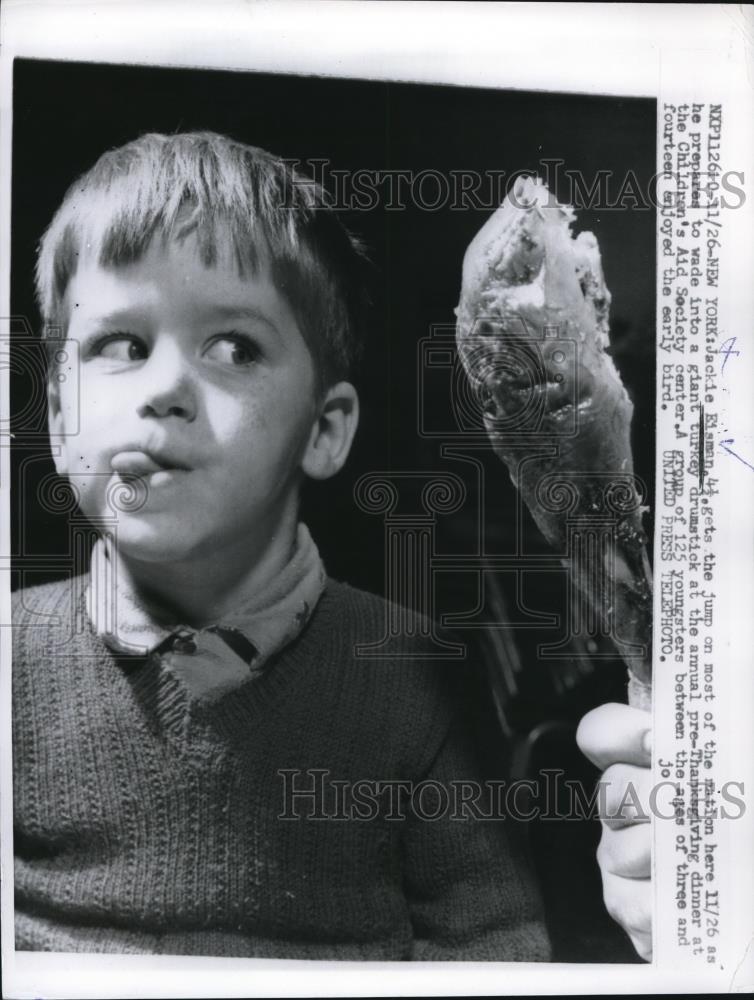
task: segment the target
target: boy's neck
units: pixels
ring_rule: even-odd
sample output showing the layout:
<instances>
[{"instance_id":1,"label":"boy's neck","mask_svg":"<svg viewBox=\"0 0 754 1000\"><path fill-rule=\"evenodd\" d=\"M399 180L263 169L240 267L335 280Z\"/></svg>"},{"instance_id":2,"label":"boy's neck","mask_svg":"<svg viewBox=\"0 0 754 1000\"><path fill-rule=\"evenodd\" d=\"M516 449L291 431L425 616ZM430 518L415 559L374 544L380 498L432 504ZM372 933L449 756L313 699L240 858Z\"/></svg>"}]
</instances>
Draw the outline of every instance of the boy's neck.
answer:
<instances>
[{"instance_id":1,"label":"boy's neck","mask_svg":"<svg viewBox=\"0 0 754 1000\"><path fill-rule=\"evenodd\" d=\"M196 628L201 628L218 621L235 608L241 592L248 594L262 591L269 587L291 558L295 547L297 521L296 517L289 523L279 524L275 533L255 546L238 543L230 551L218 550L190 561L174 562L147 562L130 558L114 551L113 558L117 559L119 571L125 573L130 584L149 605L168 620Z\"/></svg>"}]
</instances>

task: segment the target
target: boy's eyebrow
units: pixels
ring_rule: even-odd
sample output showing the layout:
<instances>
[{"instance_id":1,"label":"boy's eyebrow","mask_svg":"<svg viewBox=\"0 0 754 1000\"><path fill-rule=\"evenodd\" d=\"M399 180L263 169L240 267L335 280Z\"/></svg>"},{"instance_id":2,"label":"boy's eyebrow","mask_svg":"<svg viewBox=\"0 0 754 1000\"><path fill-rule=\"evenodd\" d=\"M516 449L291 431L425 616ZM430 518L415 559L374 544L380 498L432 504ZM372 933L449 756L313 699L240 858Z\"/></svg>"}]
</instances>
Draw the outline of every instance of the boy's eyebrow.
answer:
<instances>
[{"instance_id":1,"label":"boy's eyebrow","mask_svg":"<svg viewBox=\"0 0 754 1000\"><path fill-rule=\"evenodd\" d=\"M274 321L262 310L248 306L232 306L219 305L211 307L207 310L209 315L214 319L225 321L237 319L245 319L263 323L269 327L277 334L279 334L278 328Z\"/></svg>"},{"instance_id":2,"label":"boy's eyebrow","mask_svg":"<svg viewBox=\"0 0 754 1000\"><path fill-rule=\"evenodd\" d=\"M127 306L104 313L94 312L88 315L85 314L83 318L87 328L102 327L109 327L116 328L120 327L127 328L130 324L144 322L148 318L145 312L138 307Z\"/></svg>"},{"instance_id":3,"label":"boy's eyebrow","mask_svg":"<svg viewBox=\"0 0 754 1000\"><path fill-rule=\"evenodd\" d=\"M275 333L279 335L278 327L268 314L257 308L243 305L233 306L222 305L218 304L206 307L206 318L225 322L240 319L245 319L263 323ZM149 322L149 313L129 306L122 309L116 309L111 312L91 316L86 318L87 325L115 327L121 326L126 327L131 323L143 321Z\"/></svg>"}]
</instances>

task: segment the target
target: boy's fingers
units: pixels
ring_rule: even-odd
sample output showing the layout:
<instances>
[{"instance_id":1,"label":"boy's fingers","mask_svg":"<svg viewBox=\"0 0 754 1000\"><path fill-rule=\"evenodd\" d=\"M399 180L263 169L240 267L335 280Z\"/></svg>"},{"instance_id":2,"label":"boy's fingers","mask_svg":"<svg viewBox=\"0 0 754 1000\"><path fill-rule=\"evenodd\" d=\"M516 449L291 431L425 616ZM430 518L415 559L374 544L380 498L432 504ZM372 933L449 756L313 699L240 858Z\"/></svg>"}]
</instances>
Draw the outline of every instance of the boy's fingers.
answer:
<instances>
[{"instance_id":1,"label":"boy's fingers","mask_svg":"<svg viewBox=\"0 0 754 1000\"><path fill-rule=\"evenodd\" d=\"M637 823L649 823L651 819L649 804L652 790L652 772L650 768L620 763L609 766L603 773L600 779L600 784L604 790L599 801L604 807L600 814L603 823L611 829L617 829Z\"/></svg>"},{"instance_id":2,"label":"boy's fingers","mask_svg":"<svg viewBox=\"0 0 754 1000\"><path fill-rule=\"evenodd\" d=\"M583 718L578 728L576 739L581 750L603 773L605 811L602 834L597 856L602 875L605 904L610 915L627 933L639 956L648 962L652 959L651 880L651 828L647 806L651 790L651 718L649 713L623 704L608 704L595 709Z\"/></svg>"},{"instance_id":3,"label":"boy's fingers","mask_svg":"<svg viewBox=\"0 0 754 1000\"><path fill-rule=\"evenodd\" d=\"M640 957L648 961L652 959L652 891L650 879L627 879L607 873L603 873L603 892L605 905L609 914L624 930L630 938Z\"/></svg>"},{"instance_id":4,"label":"boy's fingers","mask_svg":"<svg viewBox=\"0 0 754 1000\"><path fill-rule=\"evenodd\" d=\"M594 709L582 718L576 734L576 741L581 750L598 768L603 769L611 764L620 762L647 767L651 764L651 715L647 712L624 704L610 703Z\"/></svg>"},{"instance_id":5,"label":"boy's fingers","mask_svg":"<svg viewBox=\"0 0 754 1000\"><path fill-rule=\"evenodd\" d=\"M597 851L597 860L603 874L603 880L606 875L619 876L624 879L648 879L651 875L651 827L647 824L638 824L615 830L603 825L602 836Z\"/></svg>"}]
</instances>

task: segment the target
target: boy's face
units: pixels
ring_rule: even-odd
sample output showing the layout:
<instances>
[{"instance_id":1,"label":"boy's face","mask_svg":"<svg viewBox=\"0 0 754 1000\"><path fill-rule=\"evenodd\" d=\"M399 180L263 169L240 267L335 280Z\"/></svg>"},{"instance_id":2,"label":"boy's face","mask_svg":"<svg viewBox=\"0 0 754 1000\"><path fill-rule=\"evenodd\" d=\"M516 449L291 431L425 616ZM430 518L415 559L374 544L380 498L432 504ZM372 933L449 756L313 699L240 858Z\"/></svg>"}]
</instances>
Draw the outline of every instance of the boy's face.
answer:
<instances>
[{"instance_id":1,"label":"boy's face","mask_svg":"<svg viewBox=\"0 0 754 1000\"><path fill-rule=\"evenodd\" d=\"M229 251L212 269L202 265L194 237L164 245L158 236L138 263L104 269L91 259L82 262L67 291L68 338L80 344L80 393L74 393L71 379L61 382L51 395L51 433L57 436L80 422L79 433L59 439L62 453L55 463L79 491L81 508L88 517L110 515L124 479L140 487L144 501L138 509L117 511L117 535L120 552L146 562L189 560L245 546L252 555L274 537L283 517L295 513L303 459L316 436L320 413L312 358L286 300L276 291L265 269L241 277Z\"/></svg>"}]
</instances>

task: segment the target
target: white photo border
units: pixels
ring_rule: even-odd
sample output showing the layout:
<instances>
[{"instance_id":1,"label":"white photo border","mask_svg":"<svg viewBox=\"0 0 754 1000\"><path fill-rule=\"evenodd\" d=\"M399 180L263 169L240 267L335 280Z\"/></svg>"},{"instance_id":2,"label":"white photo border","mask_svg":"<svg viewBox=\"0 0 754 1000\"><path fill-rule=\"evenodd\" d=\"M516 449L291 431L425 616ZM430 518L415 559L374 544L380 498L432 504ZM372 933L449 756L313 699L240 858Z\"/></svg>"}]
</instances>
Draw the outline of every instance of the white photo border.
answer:
<instances>
[{"instance_id":1,"label":"white photo border","mask_svg":"<svg viewBox=\"0 0 754 1000\"><path fill-rule=\"evenodd\" d=\"M112 0L96 3L5 0L0 15L2 58L0 66L0 317L10 316L10 216L13 59L17 57L258 71L543 91L663 98L664 91L680 94L692 79L694 93L722 94L726 105L726 159L746 171L747 204L731 216L726 245L735 293L724 317L751 358L754 347L754 266L751 183L754 166L754 62L752 5L685 4L459 3L270 2L159 0ZM735 830L727 891L737 915L725 945L724 969L711 969L708 976L663 964L662 955L648 966L304 962L228 959L14 953L12 919L2 920L3 995L11 997L179 997L584 994L620 992L717 992L752 988L753 810L749 809ZM719 557L729 569L721 581L729 672L727 717L729 766L750 788L754 755L751 715L753 698L754 600L754 470L731 462L722 471ZM2 735L2 913L13 912L10 722L10 631L0 627ZM737 442L754 457L754 395L742 369L730 389L728 420L735 421ZM0 561L9 551L9 449L0 447L2 498ZM6 572L0 594L0 622L10 622ZM7 371L2 371L0 418L8 417Z\"/></svg>"}]
</instances>

